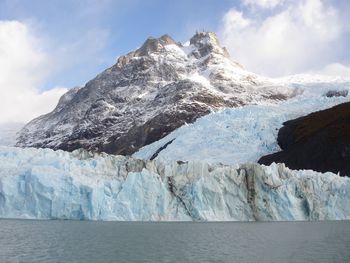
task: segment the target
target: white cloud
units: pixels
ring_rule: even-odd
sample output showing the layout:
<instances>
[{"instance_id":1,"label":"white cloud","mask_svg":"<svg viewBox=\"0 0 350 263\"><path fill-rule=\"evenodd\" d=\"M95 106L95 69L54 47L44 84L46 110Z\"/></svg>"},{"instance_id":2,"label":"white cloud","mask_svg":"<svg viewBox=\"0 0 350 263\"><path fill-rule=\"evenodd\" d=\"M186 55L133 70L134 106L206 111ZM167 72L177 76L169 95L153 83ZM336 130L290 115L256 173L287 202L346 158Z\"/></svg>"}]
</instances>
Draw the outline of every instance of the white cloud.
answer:
<instances>
[{"instance_id":1,"label":"white cloud","mask_svg":"<svg viewBox=\"0 0 350 263\"><path fill-rule=\"evenodd\" d=\"M327 65L322 69L311 73L313 73L329 76L339 77L347 79L350 79L350 67L344 65L340 63L332 63Z\"/></svg>"},{"instance_id":2,"label":"white cloud","mask_svg":"<svg viewBox=\"0 0 350 263\"><path fill-rule=\"evenodd\" d=\"M244 13L235 9L231 9L224 15L222 27L219 33L222 37L223 42L229 50L233 58L240 62L248 69L256 72L273 76L278 76L304 72L319 68L323 65L329 64L339 52L337 46L341 41L343 35L344 27L335 8L326 4L320 0L298 0L286 2L282 9L274 12L269 17L250 17L248 11Z\"/></svg>"},{"instance_id":3,"label":"white cloud","mask_svg":"<svg viewBox=\"0 0 350 263\"><path fill-rule=\"evenodd\" d=\"M282 0L243 0L243 4L246 5L250 6L254 6L262 8L273 8L279 5L284 1Z\"/></svg>"},{"instance_id":4,"label":"white cloud","mask_svg":"<svg viewBox=\"0 0 350 263\"><path fill-rule=\"evenodd\" d=\"M67 89L58 87L44 92L39 92L39 86L42 85L51 68L49 56L43 51L40 40L31 32L27 25L17 21L0 21L0 116L0 123L11 122L27 122L33 118L50 111L54 108L57 103L59 98Z\"/></svg>"}]
</instances>

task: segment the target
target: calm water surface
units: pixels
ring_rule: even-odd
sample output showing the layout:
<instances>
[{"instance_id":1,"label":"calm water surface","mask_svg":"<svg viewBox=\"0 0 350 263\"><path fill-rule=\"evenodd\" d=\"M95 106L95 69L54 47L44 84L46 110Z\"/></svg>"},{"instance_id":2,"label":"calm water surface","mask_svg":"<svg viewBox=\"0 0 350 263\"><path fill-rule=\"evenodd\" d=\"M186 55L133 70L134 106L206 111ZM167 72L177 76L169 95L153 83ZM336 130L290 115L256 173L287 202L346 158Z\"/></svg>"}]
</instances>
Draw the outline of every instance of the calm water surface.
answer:
<instances>
[{"instance_id":1,"label":"calm water surface","mask_svg":"<svg viewBox=\"0 0 350 263\"><path fill-rule=\"evenodd\" d=\"M335 222L251 223L147 223L56 221L6 220L0 220L0 262L130 262L270 262L327 262L350 262L350 221Z\"/></svg>"}]
</instances>

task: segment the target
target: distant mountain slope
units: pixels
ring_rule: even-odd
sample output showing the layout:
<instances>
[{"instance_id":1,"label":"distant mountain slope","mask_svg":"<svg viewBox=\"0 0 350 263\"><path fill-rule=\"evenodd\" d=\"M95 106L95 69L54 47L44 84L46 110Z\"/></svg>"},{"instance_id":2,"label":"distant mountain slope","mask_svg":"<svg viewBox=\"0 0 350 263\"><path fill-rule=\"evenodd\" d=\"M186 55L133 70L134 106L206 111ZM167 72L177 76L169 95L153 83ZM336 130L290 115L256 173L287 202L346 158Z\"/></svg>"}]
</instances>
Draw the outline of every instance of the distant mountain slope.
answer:
<instances>
[{"instance_id":1,"label":"distant mountain slope","mask_svg":"<svg viewBox=\"0 0 350 263\"><path fill-rule=\"evenodd\" d=\"M1 123L0 126L0 146L14 146L16 143L17 132L18 132L22 129L25 124L21 123Z\"/></svg>"},{"instance_id":2,"label":"distant mountain slope","mask_svg":"<svg viewBox=\"0 0 350 263\"><path fill-rule=\"evenodd\" d=\"M321 172L325 172L330 171L345 176L350 176L350 101L325 110L312 113L306 116L285 122L283 127L278 131L278 143L282 149L282 151L262 157L258 163L267 164L274 162L285 163L290 169L310 169Z\"/></svg>"},{"instance_id":3,"label":"distant mountain slope","mask_svg":"<svg viewBox=\"0 0 350 263\"><path fill-rule=\"evenodd\" d=\"M237 63L230 60L226 49L221 47L214 33L203 32L194 34L188 45L182 45L166 35L159 38L149 38L139 49L119 58L117 63L87 83L85 87L72 89L63 96L54 111L33 120L23 128L17 140L17 146L24 147L45 147L70 151L79 148L118 154L132 154L143 146L159 140L177 128L187 123L192 123L198 118L218 109L258 103L272 103L283 100L295 95L293 89L246 71Z\"/></svg>"}]
</instances>

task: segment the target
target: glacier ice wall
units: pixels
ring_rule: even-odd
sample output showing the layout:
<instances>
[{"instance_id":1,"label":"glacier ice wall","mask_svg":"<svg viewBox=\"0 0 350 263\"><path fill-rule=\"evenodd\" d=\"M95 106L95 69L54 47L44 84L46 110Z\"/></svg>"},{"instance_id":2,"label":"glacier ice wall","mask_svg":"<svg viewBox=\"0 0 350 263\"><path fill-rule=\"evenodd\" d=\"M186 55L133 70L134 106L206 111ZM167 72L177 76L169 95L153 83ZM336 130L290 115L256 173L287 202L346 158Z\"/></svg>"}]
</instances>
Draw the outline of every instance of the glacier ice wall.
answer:
<instances>
[{"instance_id":1,"label":"glacier ice wall","mask_svg":"<svg viewBox=\"0 0 350 263\"><path fill-rule=\"evenodd\" d=\"M166 221L185 220L206 221L247 220L307 220L350 219L350 178L343 178L331 173L323 174L311 171L292 171L279 164L264 166L256 164L247 164L239 166L212 165L198 161L162 163L158 161L144 161L127 157L102 154L94 155L85 151L75 151L71 153L46 149L23 149L11 147L0 147L0 217L5 218L71 219L104 220L140 220L149 221L162 220Z\"/></svg>"}]
</instances>

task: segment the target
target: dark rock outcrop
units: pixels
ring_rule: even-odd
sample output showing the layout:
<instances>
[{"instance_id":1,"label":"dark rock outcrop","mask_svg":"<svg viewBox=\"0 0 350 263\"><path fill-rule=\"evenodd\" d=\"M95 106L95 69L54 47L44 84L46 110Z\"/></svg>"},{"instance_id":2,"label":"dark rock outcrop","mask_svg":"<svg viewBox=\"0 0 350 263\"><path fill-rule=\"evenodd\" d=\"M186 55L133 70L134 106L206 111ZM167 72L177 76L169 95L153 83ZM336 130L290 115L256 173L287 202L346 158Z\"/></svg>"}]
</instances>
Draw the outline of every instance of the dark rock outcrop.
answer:
<instances>
[{"instance_id":1,"label":"dark rock outcrop","mask_svg":"<svg viewBox=\"0 0 350 263\"><path fill-rule=\"evenodd\" d=\"M258 162L262 164L270 165L272 162L281 163L285 163L290 169L311 169L320 172L329 172L339 173L343 176L350 176L350 101L336 106L332 108L317 112L312 113L306 116L293 120L285 122L283 127L279 130L278 137L278 143L283 151L262 157Z\"/></svg>"},{"instance_id":2,"label":"dark rock outcrop","mask_svg":"<svg viewBox=\"0 0 350 263\"><path fill-rule=\"evenodd\" d=\"M348 92L350 91L347 90L330 90L326 92L325 95L327 97L346 97L348 96Z\"/></svg>"}]
</instances>

